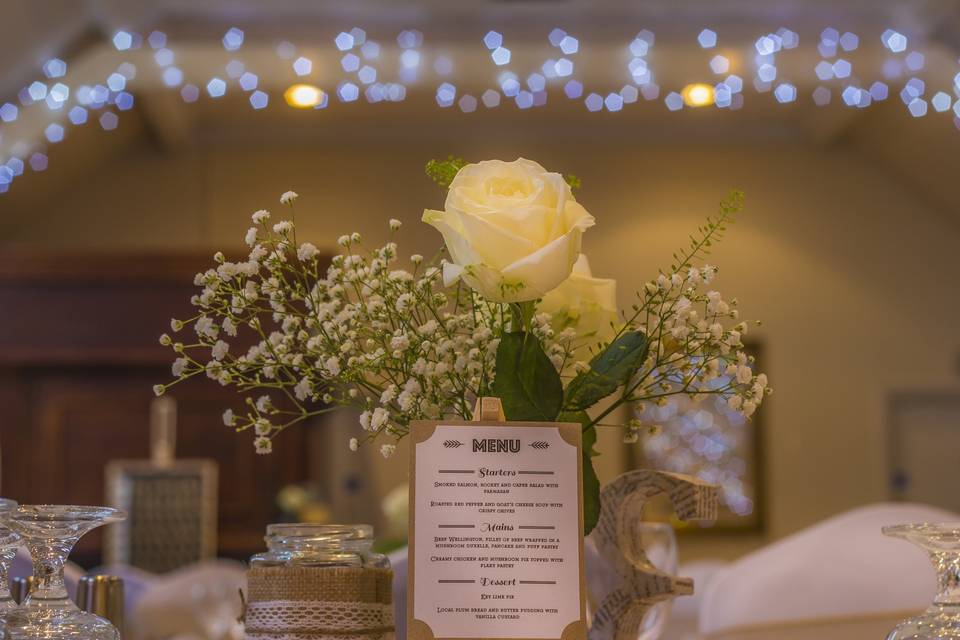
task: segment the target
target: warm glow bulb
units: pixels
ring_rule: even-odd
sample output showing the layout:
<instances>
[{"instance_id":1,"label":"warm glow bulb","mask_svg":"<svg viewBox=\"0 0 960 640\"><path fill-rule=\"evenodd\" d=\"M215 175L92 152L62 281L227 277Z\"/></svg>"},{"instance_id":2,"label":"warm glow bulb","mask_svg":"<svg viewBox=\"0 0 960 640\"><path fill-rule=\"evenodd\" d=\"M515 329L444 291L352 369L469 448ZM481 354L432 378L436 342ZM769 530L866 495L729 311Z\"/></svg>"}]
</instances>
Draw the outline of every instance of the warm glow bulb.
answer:
<instances>
[{"instance_id":1,"label":"warm glow bulb","mask_svg":"<svg viewBox=\"0 0 960 640\"><path fill-rule=\"evenodd\" d=\"M317 87L306 84L296 84L289 87L284 93L284 98L289 106L297 108L312 108L320 104L323 98L323 91Z\"/></svg>"},{"instance_id":2,"label":"warm glow bulb","mask_svg":"<svg viewBox=\"0 0 960 640\"><path fill-rule=\"evenodd\" d=\"M686 85L682 92L683 99L686 105L693 107L699 107L713 104L714 100L714 89L711 85L700 83Z\"/></svg>"}]
</instances>

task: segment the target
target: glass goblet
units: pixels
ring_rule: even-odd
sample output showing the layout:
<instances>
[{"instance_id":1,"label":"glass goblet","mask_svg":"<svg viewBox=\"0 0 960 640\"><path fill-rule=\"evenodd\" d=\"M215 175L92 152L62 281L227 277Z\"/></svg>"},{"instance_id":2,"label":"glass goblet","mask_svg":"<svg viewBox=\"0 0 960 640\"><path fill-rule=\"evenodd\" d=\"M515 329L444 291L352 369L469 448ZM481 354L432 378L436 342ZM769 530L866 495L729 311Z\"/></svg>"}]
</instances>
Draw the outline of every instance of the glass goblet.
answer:
<instances>
[{"instance_id":1,"label":"glass goblet","mask_svg":"<svg viewBox=\"0 0 960 640\"><path fill-rule=\"evenodd\" d=\"M938 582L937 594L931 606L919 615L902 622L887 635L887 640L960 640L960 523L945 524L908 524L882 527L883 535L908 540L927 552L937 574Z\"/></svg>"},{"instance_id":2,"label":"glass goblet","mask_svg":"<svg viewBox=\"0 0 960 640\"><path fill-rule=\"evenodd\" d=\"M643 549L650 563L657 569L669 575L676 575L678 560L677 540L673 529L668 523L648 522L638 522L633 524L629 533L638 540L638 546ZM595 608L616 588L621 579L618 567L613 566L598 552L594 538L590 535L585 541L588 625L592 620ZM666 600L654 604L645 614L637 632L636 640L657 640L664 632L672 610L672 600Z\"/></svg>"},{"instance_id":3,"label":"glass goblet","mask_svg":"<svg viewBox=\"0 0 960 640\"><path fill-rule=\"evenodd\" d=\"M641 539L642 545L651 564L658 569L670 575L676 575L678 568L678 550L676 537L673 527L666 523L650 522L645 522L639 525L637 532ZM652 607L645 617L641 626L638 640L654 640L662 635L666 627L670 617L673 605L672 599L657 603Z\"/></svg>"},{"instance_id":4,"label":"glass goblet","mask_svg":"<svg viewBox=\"0 0 960 640\"><path fill-rule=\"evenodd\" d=\"M0 630L4 625L8 614L17 607L11 595L8 570L21 543L20 536L6 527L4 519L17 505L16 501L0 498Z\"/></svg>"},{"instance_id":5,"label":"glass goblet","mask_svg":"<svg viewBox=\"0 0 960 640\"><path fill-rule=\"evenodd\" d=\"M119 640L119 633L111 623L103 618L79 609L69 597L64 582L63 568L68 555L81 536L96 527L123 519L126 514L116 509L100 507L50 505L18 506L6 516L7 526L20 535L32 555L35 585L18 608L9 614L4 637L8 640L26 640L30 638L43 638L49 640Z\"/></svg>"}]
</instances>

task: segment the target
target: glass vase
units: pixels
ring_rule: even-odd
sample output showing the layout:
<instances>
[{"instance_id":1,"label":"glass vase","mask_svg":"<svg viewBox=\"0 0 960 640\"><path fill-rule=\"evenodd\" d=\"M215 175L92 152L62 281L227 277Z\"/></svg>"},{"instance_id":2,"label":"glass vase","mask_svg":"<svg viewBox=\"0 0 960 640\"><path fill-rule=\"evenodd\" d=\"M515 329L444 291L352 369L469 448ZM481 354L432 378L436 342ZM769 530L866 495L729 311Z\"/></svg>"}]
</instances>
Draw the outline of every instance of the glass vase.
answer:
<instances>
[{"instance_id":1,"label":"glass vase","mask_svg":"<svg viewBox=\"0 0 960 640\"><path fill-rule=\"evenodd\" d=\"M7 526L21 537L32 555L35 584L18 608L9 614L4 637L8 640L25 640L39 638L50 640L119 640L119 632L110 622L96 615L80 610L69 597L64 582L63 568L69 554L80 537L96 527L124 519L123 511L102 507L39 505L35 506L20 506L12 510L6 517Z\"/></svg>"},{"instance_id":2,"label":"glass vase","mask_svg":"<svg viewBox=\"0 0 960 640\"><path fill-rule=\"evenodd\" d=\"M906 540L925 550L931 559L938 578L938 589L932 605L921 614L902 622L887 635L887 640L960 640L960 523L946 524L908 524L884 527L882 531L885 535Z\"/></svg>"}]
</instances>

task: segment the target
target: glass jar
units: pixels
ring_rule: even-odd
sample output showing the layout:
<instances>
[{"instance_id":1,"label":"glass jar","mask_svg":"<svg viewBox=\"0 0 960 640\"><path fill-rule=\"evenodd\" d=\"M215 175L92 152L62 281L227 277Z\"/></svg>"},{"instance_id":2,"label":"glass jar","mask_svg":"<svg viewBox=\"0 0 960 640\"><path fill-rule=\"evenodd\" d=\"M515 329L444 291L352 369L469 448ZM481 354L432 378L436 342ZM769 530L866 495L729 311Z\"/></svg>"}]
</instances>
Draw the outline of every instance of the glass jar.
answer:
<instances>
[{"instance_id":1,"label":"glass jar","mask_svg":"<svg viewBox=\"0 0 960 640\"><path fill-rule=\"evenodd\" d=\"M353 525L286 523L268 525L265 540L268 550L250 557L250 568L277 567L285 566L342 568L351 567L390 569L388 557L372 550L374 539L372 526L363 524Z\"/></svg>"},{"instance_id":2,"label":"glass jar","mask_svg":"<svg viewBox=\"0 0 960 640\"><path fill-rule=\"evenodd\" d=\"M267 526L267 551L252 556L247 574L247 594L243 617L246 640L274 640L279 637L300 637L305 634L319 640L342 640L344 636L376 640L392 640L394 633L394 613L392 595L393 576L387 556L373 551L373 527L366 525L274 524Z\"/></svg>"}]
</instances>

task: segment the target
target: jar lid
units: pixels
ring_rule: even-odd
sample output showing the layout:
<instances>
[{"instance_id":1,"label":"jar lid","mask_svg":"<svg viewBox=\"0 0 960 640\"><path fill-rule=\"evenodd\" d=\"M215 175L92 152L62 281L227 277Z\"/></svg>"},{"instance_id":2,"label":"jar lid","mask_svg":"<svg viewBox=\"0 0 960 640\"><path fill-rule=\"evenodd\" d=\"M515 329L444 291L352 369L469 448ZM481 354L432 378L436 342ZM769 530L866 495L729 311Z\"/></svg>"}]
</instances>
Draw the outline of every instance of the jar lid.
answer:
<instances>
[{"instance_id":1,"label":"jar lid","mask_svg":"<svg viewBox=\"0 0 960 640\"><path fill-rule=\"evenodd\" d=\"M373 526L365 524L353 524L349 525L333 524L291 523L276 523L267 526L265 541L270 542L307 542L315 544L331 543L335 544L343 542L373 540Z\"/></svg>"}]
</instances>

